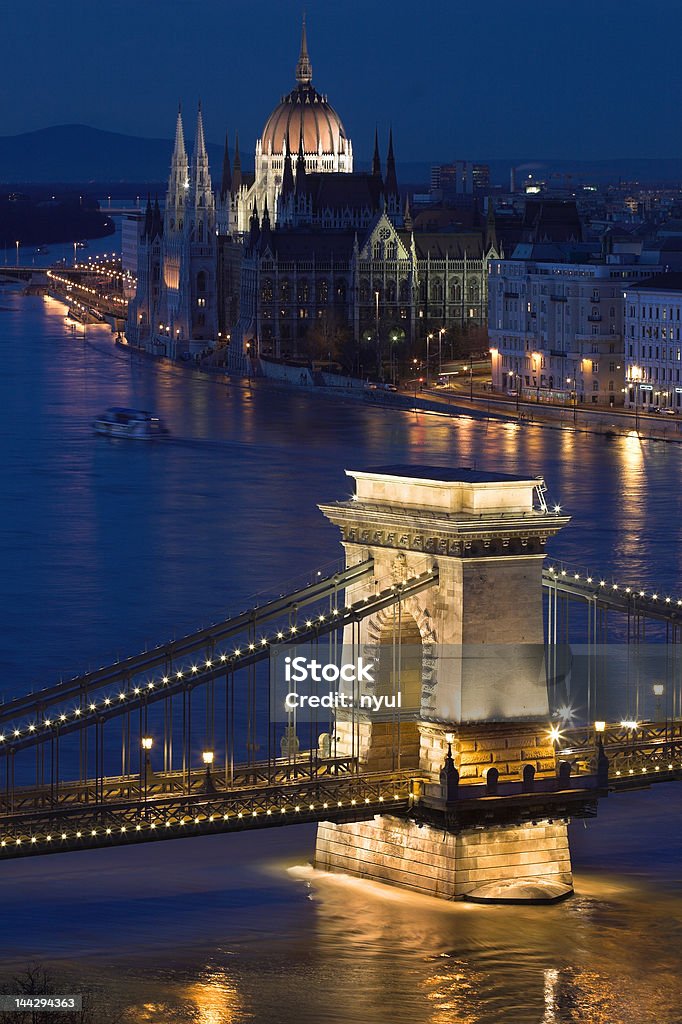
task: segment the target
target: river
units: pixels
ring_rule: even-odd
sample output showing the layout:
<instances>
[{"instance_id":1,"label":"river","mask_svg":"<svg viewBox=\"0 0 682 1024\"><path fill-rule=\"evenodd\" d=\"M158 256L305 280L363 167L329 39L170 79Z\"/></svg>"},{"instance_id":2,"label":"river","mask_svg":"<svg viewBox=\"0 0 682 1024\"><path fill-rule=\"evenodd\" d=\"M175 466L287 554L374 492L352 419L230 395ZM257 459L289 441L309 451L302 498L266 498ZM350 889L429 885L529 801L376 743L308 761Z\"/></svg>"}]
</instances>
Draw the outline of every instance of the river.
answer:
<instances>
[{"instance_id":1,"label":"river","mask_svg":"<svg viewBox=\"0 0 682 1024\"><path fill-rule=\"evenodd\" d=\"M131 358L102 327L67 329L62 305L0 286L0 440L2 444L0 691L5 697L186 631L245 606L253 592L272 592L303 571L339 557L338 537L315 505L351 492L345 468L420 461L544 475L551 498L574 518L552 544L551 555L614 579L682 597L679 496L682 480L682 450L677 445L390 410L239 382L226 385L187 371ZM682 1020L677 954L682 928L682 886L678 864L682 831L682 791L670 786L603 801L597 820L571 825L577 896L552 908L449 905L350 879L320 875L308 867L315 835L309 826L5 863L0 878L3 923L0 938L3 977L36 958L58 975L77 976L127 1004L135 1022L370 1024L549 1024L555 1022L673 1024ZM94 415L111 404L153 408L172 431L167 443L140 445L97 438L89 426Z\"/></svg>"}]
</instances>

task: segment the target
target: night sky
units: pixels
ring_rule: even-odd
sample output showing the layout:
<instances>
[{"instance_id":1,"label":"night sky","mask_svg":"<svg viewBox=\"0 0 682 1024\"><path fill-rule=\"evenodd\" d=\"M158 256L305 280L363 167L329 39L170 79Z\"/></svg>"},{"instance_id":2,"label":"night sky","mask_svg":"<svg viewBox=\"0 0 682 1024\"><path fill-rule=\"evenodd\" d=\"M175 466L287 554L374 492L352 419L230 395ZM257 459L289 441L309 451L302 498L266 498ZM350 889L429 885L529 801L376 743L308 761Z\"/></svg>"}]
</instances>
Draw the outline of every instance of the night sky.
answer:
<instances>
[{"instance_id":1,"label":"night sky","mask_svg":"<svg viewBox=\"0 0 682 1024\"><path fill-rule=\"evenodd\" d=\"M395 1L391 4L362 0L306 0L313 82L337 108L360 158L369 154L376 121L383 133L393 123L399 160L547 157L562 158L681 157L679 45L682 11L673 0L571 0L571 4L516 4L503 0L475 3L462 0ZM293 87L303 3L290 0L259 0L258 4L218 0L40 0L28 5L2 1L0 51L5 89L0 135L10 135L55 124L74 123L149 137L170 137L177 101L181 98L192 122L197 98L203 98L208 139L221 143L225 129L238 130L247 154L280 95Z\"/></svg>"}]
</instances>

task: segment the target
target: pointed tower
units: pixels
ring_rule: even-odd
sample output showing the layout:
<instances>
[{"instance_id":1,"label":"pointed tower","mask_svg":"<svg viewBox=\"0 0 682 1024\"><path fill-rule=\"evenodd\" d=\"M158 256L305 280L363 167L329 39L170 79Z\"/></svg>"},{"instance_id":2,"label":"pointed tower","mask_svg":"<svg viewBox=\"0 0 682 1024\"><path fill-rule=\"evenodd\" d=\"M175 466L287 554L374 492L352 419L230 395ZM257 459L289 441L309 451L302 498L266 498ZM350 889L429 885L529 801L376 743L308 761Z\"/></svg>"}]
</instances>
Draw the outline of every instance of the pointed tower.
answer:
<instances>
[{"instance_id":1,"label":"pointed tower","mask_svg":"<svg viewBox=\"0 0 682 1024\"><path fill-rule=\"evenodd\" d=\"M233 194L237 194L242 186L242 172L239 145L238 133L235 133L235 151L233 169L231 188Z\"/></svg>"},{"instance_id":2,"label":"pointed tower","mask_svg":"<svg viewBox=\"0 0 682 1024\"><path fill-rule=\"evenodd\" d=\"M301 119L299 146L296 164L296 192L298 196L304 191L306 179L306 172L304 146L303 129L303 122Z\"/></svg>"},{"instance_id":3,"label":"pointed tower","mask_svg":"<svg viewBox=\"0 0 682 1024\"><path fill-rule=\"evenodd\" d=\"M222 171L221 185L221 189L220 193L222 202L225 202L232 189L232 177L229 152L229 144L228 135L226 131Z\"/></svg>"},{"instance_id":4,"label":"pointed tower","mask_svg":"<svg viewBox=\"0 0 682 1024\"><path fill-rule=\"evenodd\" d=\"M145 210L144 224L141 237L144 239L148 239L151 237L152 221L153 216L150 193L148 193L147 202Z\"/></svg>"},{"instance_id":5,"label":"pointed tower","mask_svg":"<svg viewBox=\"0 0 682 1024\"><path fill-rule=\"evenodd\" d=\"M378 129L375 129L375 134L374 151L372 165L372 175L380 181L382 177L378 140Z\"/></svg>"},{"instance_id":6,"label":"pointed tower","mask_svg":"<svg viewBox=\"0 0 682 1024\"><path fill-rule=\"evenodd\" d=\"M408 231L412 231L413 227L413 223L409 200L409 194L406 198L404 213L404 228Z\"/></svg>"},{"instance_id":7,"label":"pointed tower","mask_svg":"<svg viewBox=\"0 0 682 1024\"><path fill-rule=\"evenodd\" d=\"M267 197L266 195L263 216L261 222L261 226L259 246L261 252L265 252L269 245L272 249L272 242L271 225L268 207Z\"/></svg>"},{"instance_id":8,"label":"pointed tower","mask_svg":"<svg viewBox=\"0 0 682 1024\"><path fill-rule=\"evenodd\" d=\"M385 190L388 196L398 196L398 187L393 146L392 127L389 133L389 139L386 170Z\"/></svg>"},{"instance_id":9,"label":"pointed tower","mask_svg":"<svg viewBox=\"0 0 682 1024\"><path fill-rule=\"evenodd\" d=\"M206 148L201 102L199 102L197 118L196 138L192 164L191 198L192 204L192 238L201 243L209 239L215 232L215 200L213 192Z\"/></svg>"},{"instance_id":10,"label":"pointed tower","mask_svg":"<svg viewBox=\"0 0 682 1024\"><path fill-rule=\"evenodd\" d=\"M177 117L174 148L172 156L165 211L165 227L168 232L183 232L185 224L185 210L189 188L189 167L188 158L185 146L181 107L179 105Z\"/></svg>"},{"instance_id":11,"label":"pointed tower","mask_svg":"<svg viewBox=\"0 0 682 1024\"><path fill-rule=\"evenodd\" d=\"M284 160L284 164L281 190L282 196L286 197L294 192L294 177L288 133L285 141L286 153Z\"/></svg>"},{"instance_id":12,"label":"pointed tower","mask_svg":"<svg viewBox=\"0 0 682 1024\"><path fill-rule=\"evenodd\" d=\"M299 85L306 86L310 84L312 80L312 67L308 53L305 14L303 16L301 42L301 47L296 69L296 79Z\"/></svg>"},{"instance_id":13,"label":"pointed tower","mask_svg":"<svg viewBox=\"0 0 682 1024\"><path fill-rule=\"evenodd\" d=\"M249 231L249 244L252 249L255 248L258 242L260 233L260 229L258 212L256 199L254 200L253 208L250 220Z\"/></svg>"}]
</instances>

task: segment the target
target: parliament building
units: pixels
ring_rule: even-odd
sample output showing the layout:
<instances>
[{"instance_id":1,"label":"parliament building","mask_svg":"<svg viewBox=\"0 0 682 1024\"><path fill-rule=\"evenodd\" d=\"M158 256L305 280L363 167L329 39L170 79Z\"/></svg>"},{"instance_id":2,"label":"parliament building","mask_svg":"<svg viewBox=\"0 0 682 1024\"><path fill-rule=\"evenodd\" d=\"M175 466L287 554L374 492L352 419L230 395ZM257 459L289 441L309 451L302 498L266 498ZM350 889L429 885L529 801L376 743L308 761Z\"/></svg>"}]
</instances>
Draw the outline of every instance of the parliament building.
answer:
<instances>
[{"instance_id":1,"label":"parliament building","mask_svg":"<svg viewBox=\"0 0 682 1024\"><path fill-rule=\"evenodd\" d=\"M253 173L242 170L238 139L232 155L226 142L220 185L214 189L207 157L202 112L199 108L192 158L187 154L182 115L179 111L165 205L149 203L139 233L137 294L130 304L127 334L129 342L156 354L177 358L223 352L230 367L246 372L248 360L295 360L337 348L339 337L345 337L347 350L372 341L386 353L396 341L410 346L424 340L426 332L486 326L488 261L499 256L493 215L465 229L424 213L413 216L408 197L399 187L391 132L383 167L376 133L371 170L355 171L352 144L340 117L324 95L315 90L304 22L294 88L279 101L256 142Z\"/></svg>"}]
</instances>

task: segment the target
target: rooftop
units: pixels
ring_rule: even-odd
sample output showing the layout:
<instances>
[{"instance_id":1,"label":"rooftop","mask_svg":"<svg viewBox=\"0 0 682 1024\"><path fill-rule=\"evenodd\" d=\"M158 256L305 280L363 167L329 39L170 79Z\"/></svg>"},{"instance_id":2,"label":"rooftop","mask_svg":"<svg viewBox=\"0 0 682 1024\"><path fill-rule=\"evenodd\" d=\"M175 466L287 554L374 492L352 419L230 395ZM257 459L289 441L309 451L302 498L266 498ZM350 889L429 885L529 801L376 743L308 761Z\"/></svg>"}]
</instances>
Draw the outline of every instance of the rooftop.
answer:
<instances>
[{"instance_id":1,"label":"rooftop","mask_svg":"<svg viewBox=\"0 0 682 1024\"><path fill-rule=\"evenodd\" d=\"M354 475L358 474L399 477L417 480L428 480L440 482L481 483L514 483L536 481L536 477L514 475L473 469L468 467L442 467L423 465L398 464L394 465L367 468L360 470L347 470L348 475Z\"/></svg>"},{"instance_id":2,"label":"rooftop","mask_svg":"<svg viewBox=\"0 0 682 1024\"><path fill-rule=\"evenodd\" d=\"M627 285L628 291L656 291L660 292L671 291L675 292L682 291L682 272L669 272L656 275L650 278L645 281Z\"/></svg>"}]
</instances>

